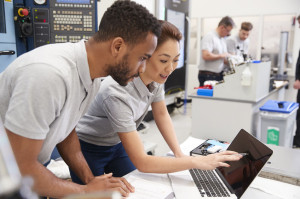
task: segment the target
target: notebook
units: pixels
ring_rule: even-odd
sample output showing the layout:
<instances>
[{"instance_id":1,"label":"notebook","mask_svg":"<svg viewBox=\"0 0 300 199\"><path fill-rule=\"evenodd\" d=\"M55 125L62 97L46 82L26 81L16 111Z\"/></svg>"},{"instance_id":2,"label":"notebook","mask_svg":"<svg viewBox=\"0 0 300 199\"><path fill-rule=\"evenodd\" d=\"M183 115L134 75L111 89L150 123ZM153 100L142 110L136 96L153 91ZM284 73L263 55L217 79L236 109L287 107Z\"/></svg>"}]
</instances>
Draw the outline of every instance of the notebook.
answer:
<instances>
[{"instance_id":1,"label":"notebook","mask_svg":"<svg viewBox=\"0 0 300 199\"><path fill-rule=\"evenodd\" d=\"M230 166L229 168L219 168L209 171L194 169L168 174L172 184L173 189L176 199L211 198L240 198L245 192L251 183L259 173L268 160L271 156L273 152L270 148L245 131L244 129L241 129L227 149L241 153L246 153L247 155L243 156L238 162L229 162Z\"/></svg>"}]
</instances>

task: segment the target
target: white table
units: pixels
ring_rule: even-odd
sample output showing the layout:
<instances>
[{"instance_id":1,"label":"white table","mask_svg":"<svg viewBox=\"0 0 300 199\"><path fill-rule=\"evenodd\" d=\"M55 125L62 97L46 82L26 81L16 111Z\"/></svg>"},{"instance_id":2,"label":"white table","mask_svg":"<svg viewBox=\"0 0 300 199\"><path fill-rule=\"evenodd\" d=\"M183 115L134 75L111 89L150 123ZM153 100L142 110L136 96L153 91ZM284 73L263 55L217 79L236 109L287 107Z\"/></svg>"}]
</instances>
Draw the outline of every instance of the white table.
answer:
<instances>
[{"instance_id":1,"label":"white table","mask_svg":"<svg viewBox=\"0 0 300 199\"><path fill-rule=\"evenodd\" d=\"M156 197L154 198L160 199L158 198L167 199L163 196L168 196L168 199L172 199L172 187L169 179L166 174L145 174L136 170L131 173L125 176L132 185L135 186L138 192L131 195L129 198L152 199L154 195L151 195L151 191ZM298 186L274 180L263 178L258 176L255 179L247 190L242 197L242 199L294 199L299 198L300 194L300 186ZM189 154L189 151L201 144L205 140L198 139L190 136L187 140L180 145L182 149L185 154ZM278 155L284 152L288 148L274 146L275 150L273 149L275 154L274 159L278 159ZM300 162L297 160L294 168L300 168L300 165L296 165ZM286 164L290 164L290 159L287 159ZM276 167L275 161L273 167ZM170 151L167 155L171 155ZM270 167L266 170L270 171ZM164 189L166 192L162 193ZM142 194L143 192L148 194ZM279 150L283 149L283 151Z\"/></svg>"},{"instance_id":2,"label":"white table","mask_svg":"<svg viewBox=\"0 0 300 199\"><path fill-rule=\"evenodd\" d=\"M130 195L129 199L151 199L155 198L170 199L174 198L172 186L167 174L150 174L142 173L136 170L124 176L136 188L136 192ZM242 199L292 199L300 198L300 186L293 185L275 180L268 179L260 177L257 177L252 183L243 196ZM299 156L300 150L274 146L270 146L274 151L273 158L270 158L271 164L266 165L263 169L263 171L275 174L286 175L293 175L297 177L300 173L299 169L300 167L300 161ZM202 143L204 140L192 137L190 137L180 145L182 150L185 154L189 154L190 151ZM69 176L67 165L62 161L55 166L52 164L49 165L51 171L60 178L66 178L58 175L57 172L61 172L64 170ZM291 155L285 155L288 151ZM173 155L170 152L166 155Z\"/></svg>"}]
</instances>

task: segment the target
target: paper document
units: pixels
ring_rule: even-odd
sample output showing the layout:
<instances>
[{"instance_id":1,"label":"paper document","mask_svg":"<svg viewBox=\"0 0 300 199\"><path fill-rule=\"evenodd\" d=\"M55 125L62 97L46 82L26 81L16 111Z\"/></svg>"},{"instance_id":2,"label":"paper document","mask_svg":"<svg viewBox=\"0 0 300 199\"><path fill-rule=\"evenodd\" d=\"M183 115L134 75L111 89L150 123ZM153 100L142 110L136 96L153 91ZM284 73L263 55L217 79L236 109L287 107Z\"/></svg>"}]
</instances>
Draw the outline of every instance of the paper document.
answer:
<instances>
[{"instance_id":1,"label":"paper document","mask_svg":"<svg viewBox=\"0 0 300 199\"><path fill-rule=\"evenodd\" d=\"M129 183L135 187L135 191L134 193L130 193L129 199L172 199L174 198L174 194L168 178L167 174L152 174L142 173L136 170L125 176L125 177Z\"/></svg>"},{"instance_id":2,"label":"paper document","mask_svg":"<svg viewBox=\"0 0 300 199\"><path fill-rule=\"evenodd\" d=\"M49 164L48 163L47 169L48 169L57 177L63 179L69 179L71 178L68 165L61 159L56 160L52 160L52 158Z\"/></svg>"}]
</instances>

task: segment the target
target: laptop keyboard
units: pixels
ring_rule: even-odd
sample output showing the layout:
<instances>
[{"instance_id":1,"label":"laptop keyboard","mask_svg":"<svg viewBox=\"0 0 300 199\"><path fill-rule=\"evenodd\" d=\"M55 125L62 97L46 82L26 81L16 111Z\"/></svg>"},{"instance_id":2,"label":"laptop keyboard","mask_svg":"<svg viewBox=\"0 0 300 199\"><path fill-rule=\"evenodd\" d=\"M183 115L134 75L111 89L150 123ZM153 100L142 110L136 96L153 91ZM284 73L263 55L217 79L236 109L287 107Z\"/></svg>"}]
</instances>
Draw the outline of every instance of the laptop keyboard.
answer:
<instances>
[{"instance_id":1,"label":"laptop keyboard","mask_svg":"<svg viewBox=\"0 0 300 199\"><path fill-rule=\"evenodd\" d=\"M229 193L228 192L225 188L224 186L225 186L219 179L216 175L216 173L212 170L205 170L195 169L191 169L189 170L194 181L202 197L206 196L211 197L230 197Z\"/></svg>"}]
</instances>

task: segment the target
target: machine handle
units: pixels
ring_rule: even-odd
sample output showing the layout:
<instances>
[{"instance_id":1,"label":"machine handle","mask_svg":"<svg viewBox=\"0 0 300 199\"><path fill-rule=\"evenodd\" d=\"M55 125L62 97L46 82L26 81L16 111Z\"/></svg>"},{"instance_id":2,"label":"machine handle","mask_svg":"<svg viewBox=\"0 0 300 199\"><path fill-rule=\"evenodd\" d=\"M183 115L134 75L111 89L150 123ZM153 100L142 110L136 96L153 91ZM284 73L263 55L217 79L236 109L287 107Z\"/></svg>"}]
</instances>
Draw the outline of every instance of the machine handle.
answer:
<instances>
[{"instance_id":1,"label":"machine handle","mask_svg":"<svg viewBox=\"0 0 300 199\"><path fill-rule=\"evenodd\" d=\"M14 55L15 53L15 51L13 50L2 50L4 51L0 51L0 55Z\"/></svg>"}]
</instances>

